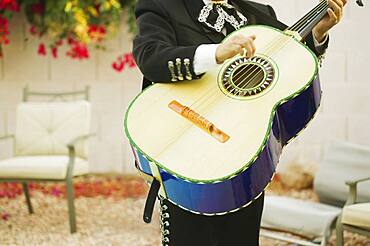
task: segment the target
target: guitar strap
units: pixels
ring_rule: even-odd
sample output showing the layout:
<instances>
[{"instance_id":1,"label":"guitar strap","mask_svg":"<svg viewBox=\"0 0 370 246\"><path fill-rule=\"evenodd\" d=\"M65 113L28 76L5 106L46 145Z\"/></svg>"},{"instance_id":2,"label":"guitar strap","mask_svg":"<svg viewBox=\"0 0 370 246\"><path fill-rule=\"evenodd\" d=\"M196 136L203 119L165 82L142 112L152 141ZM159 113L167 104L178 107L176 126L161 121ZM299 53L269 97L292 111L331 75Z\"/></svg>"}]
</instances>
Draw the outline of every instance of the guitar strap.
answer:
<instances>
[{"instance_id":1,"label":"guitar strap","mask_svg":"<svg viewBox=\"0 0 370 246\"><path fill-rule=\"evenodd\" d=\"M146 202L145 205L143 216L143 218L144 222L149 223L151 222L153 211L154 205L159 192L160 184L155 178L153 178Z\"/></svg>"},{"instance_id":2,"label":"guitar strap","mask_svg":"<svg viewBox=\"0 0 370 246\"><path fill-rule=\"evenodd\" d=\"M233 0L231 1L237 5L237 6L251 14L258 16L258 18L262 23L260 24L265 24L279 29L281 30L285 30L288 26L270 15L269 15L264 12L263 12L254 6L249 1L241 0Z\"/></svg>"}]
</instances>

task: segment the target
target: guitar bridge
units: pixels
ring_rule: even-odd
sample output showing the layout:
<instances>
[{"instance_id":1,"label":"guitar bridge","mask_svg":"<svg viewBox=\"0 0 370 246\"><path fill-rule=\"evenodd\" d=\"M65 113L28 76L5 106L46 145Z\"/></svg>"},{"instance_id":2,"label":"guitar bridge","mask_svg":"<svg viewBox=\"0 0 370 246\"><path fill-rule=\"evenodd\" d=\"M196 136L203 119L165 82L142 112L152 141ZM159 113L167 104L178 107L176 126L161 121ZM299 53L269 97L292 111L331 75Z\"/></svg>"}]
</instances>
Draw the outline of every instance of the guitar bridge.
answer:
<instances>
[{"instance_id":1,"label":"guitar bridge","mask_svg":"<svg viewBox=\"0 0 370 246\"><path fill-rule=\"evenodd\" d=\"M222 143L224 143L229 140L230 137L228 135L218 128L211 122L202 116L198 113L188 107L181 104L175 100L174 100L168 104L169 108L181 115L190 121L195 125L206 132L217 140Z\"/></svg>"}]
</instances>

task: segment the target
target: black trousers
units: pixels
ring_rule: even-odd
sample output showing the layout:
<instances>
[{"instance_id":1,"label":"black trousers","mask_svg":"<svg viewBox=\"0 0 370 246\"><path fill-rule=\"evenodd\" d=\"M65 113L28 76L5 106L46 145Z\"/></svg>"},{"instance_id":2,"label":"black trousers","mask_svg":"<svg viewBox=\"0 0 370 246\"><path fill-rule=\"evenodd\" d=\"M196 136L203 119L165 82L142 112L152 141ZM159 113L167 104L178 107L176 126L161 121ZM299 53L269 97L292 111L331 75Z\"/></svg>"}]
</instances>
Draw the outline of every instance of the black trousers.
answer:
<instances>
[{"instance_id":1,"label":"black trousers","mask_svg":"<svg viewBox=\"0 0 370 246\"><path fill-rule=\"evenodd\" d=\"M214 216L208 216L195 214L184 210L174 205L167 200L161 200L161 219L162 241L163 245L174 246L255 246L259 245L259 232L264 200L263 193L258 199L248 206L238 211L224 215Z\"/></svg>"}]
</instances>

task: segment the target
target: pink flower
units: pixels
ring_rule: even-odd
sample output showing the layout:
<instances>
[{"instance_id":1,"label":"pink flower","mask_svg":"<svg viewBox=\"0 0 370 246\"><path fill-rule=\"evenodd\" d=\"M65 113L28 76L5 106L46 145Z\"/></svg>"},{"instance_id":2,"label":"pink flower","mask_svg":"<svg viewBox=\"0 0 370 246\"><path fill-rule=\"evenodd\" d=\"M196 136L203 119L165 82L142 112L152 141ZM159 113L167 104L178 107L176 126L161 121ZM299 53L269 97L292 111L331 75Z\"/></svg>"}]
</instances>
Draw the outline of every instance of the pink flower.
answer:
<instances>
[{"instance_id":1,"label":"pink flower","mask_svg":"<svg viewBox=\"0 0 370 246\"><path fill-rule=\"evenodd\" d=\"M56 187L53 187L51 191L51 195L58 197L59 197L62 192Z\"/></svg>"}]
</instances>

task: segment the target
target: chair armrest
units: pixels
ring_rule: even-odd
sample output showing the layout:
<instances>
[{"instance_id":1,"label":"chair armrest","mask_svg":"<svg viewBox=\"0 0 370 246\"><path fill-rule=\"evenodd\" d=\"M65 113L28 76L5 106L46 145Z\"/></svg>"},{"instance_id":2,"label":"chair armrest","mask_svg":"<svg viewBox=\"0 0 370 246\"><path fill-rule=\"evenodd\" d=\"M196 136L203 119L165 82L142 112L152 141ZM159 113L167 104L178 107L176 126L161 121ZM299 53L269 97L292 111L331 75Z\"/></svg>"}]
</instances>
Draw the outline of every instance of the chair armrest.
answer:
<instances>
[{"instance_id":1,"label":"chair armrest","mask_svg":"<svg viewBox=\"0 0 370 246\"><path fill-rule=\"evenodd\" d=\"M69 179L73 177L73 171L75 160L76 155L75 151L75 147L78 142L83 141L87 139L96 135L95 133L89 133L91 134L82 135L77 137L68 143L67 146L69 154L69 161L67 169L67 173L66 178Z\"/></svg>"},{"instance_id":2,"label":"chair armrest","mask_svg":"<svg viewBox=\"0 0 370 246\"><path fill-rule=\"evenodd\" d=\"M96 136L96 134L94 133L89 133L91 134L82 135L77 137L68 143L67 146L68 148L73 147L79 142L87 139L91 137Z\"/></svg>"},{"instance_id":3,"label":"chair armrest","mask_svg":"<svg viewBox=\"0 0 370 246\"><path fill-rule=\"evenodd\" d=\"M13 135L3 135L5 136L0 136L0 140L2 140L9 139L9 138L13 139L16 137Z\"/></svg>"},{"instance_id":4,"label":"chair armrest","mask_svg":"<svg viewBox=\"0 0 370 246\"><path fill-rule=\"evenodd\" d=\"M370 180L370 176L368 177L366 177L353 180L349 180L345 182L347 186L356 185L358 183Z\"/></svg>"},{"instance_id":5,"label":"chair armrest","mask_svg":"<svg viewBox=\"0 0 370 246\"><path fill-rule=\"evenodd\" d=\"M345 184L349 186L349 195L345 204L346 205L350 205L356 203L357 197L357 185L358 183L370 180L370 177L363 177L365 178L360 178L352 180L346 181Z\"/></svg>"}]
</instances>

